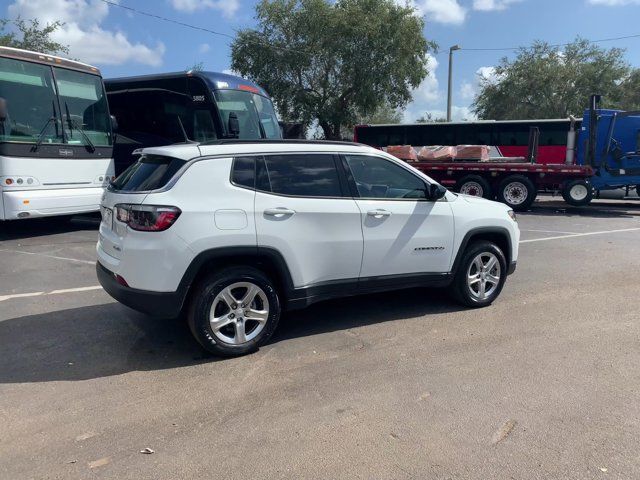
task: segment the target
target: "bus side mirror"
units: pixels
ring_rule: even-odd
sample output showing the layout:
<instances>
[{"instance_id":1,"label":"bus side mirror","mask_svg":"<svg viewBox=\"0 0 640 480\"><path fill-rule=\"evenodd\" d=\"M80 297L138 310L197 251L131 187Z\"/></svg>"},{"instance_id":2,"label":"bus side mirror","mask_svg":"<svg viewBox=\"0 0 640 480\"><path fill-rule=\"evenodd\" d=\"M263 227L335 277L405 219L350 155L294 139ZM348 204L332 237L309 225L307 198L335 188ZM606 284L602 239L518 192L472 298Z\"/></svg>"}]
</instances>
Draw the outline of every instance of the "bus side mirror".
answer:
<instances>
[{"instance_id":1,"label":"bus side mirror","mask_svg":"<svg viewBox=\"0 0 640 480\"><path fill-rule=\"evenodd\" d=\"M228 132L229 136L233 138L237 138L240 132L240 130L238 118L236 113L234 112L230 112L229 114L228 125Z\"/></svg>"},{"instance_id":2,"label":"bus side mirror","mask_svg":"<svg viewBox=\"0 0 640 480\"><path fill-rule=\"evenodd\" d=\"M0 122L4 122L7 119L8 115L8 110L6 100L4 97L0 97Z\"/></svg>"},{"instance_id":3,"label":"bus side mirror","mask_svg":"<svg viewBox=\"0 0 640 480\"><path fill-rule=\"evenodd\" d=\"M429 200L436 201L442 198L443 198L446 193L447 189L441 185L434 183L429 185L429 191L428 189L429 196Z\"/></svg>"},{"instance_id":4,"label":"bus side mirror","mask_svg":"<svg viewBox=\"0 0 640 480\"><path fill-rule=\"evenodd\" d=\"M118 123L116 118L114 115L110 115L111 126L112 130L114 133L118 131Z\"/></svg>"}]
</instances>

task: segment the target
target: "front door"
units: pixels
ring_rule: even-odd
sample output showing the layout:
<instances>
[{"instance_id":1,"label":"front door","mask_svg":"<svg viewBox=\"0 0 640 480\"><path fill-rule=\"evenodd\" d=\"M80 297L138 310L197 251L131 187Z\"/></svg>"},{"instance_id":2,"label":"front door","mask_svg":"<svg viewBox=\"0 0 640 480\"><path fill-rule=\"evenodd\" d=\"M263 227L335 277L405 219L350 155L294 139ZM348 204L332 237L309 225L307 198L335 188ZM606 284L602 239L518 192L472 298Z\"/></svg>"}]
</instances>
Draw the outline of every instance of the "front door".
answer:
<instances>
[{"instance_id":1,"label":"front door","mask_svg":"<svg viewBox=\"0 0 640 480\"><path fill-rule=\"evenodd\" d=\"M414 172L383 157L360 155L345 155L346 162L355 183L358 196L356 202L360 210L364 244L361 278L418 273L442 273L450 271L452 257L454 226L452 210L446 200L432 201L426 198L427 182Z\"/></svg>"}]
</instances>

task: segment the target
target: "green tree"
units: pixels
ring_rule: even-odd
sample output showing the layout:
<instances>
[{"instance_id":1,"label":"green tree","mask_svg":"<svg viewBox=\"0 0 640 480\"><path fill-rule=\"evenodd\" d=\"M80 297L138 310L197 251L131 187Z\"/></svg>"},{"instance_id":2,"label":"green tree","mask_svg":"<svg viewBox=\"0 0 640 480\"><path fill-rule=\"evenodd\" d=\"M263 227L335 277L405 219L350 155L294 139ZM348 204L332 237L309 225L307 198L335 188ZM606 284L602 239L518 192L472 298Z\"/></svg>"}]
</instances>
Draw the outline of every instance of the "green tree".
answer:
<instances>
[{"instance_id":1,"label":"green tree","mask_svg":"<svg viewBox=\"0 0 640 480\"><path fill-rule=\"evenodd\" d=\"M358 118L356 124L392 124L401 123L403 118L404 110L405 109L392 106L387 103L382 103L375 111L368 115L363 115Z\"/></svg>"},{"instance_id":2,"label":"green tree","mask_svg":"<svg viewBox=\"0 0 640 480\"><path fill-rule=\"evenodd\" d=\"M57 21L42 27L37 19L25 20L19 17L13 20L5 19L0 19L0 46L5 46L29 50L42 53L55 54L68 54L69 51L67 46L53 40L51 36L54 32L65 24Z\"/></svg>"},{"instance_id":3,"label":"green tree","mask_svg":"<svg viewBox=\"0 0 640 480\"><path fill-rule=\"evenodd\" d=\"M426 112L426 113L417 119L416 118L416 123L442 123L447 122L446 118L442 117L434 117L432 113L430 112Z\"/></svg>"},{"instance_id":4,"label":"green tree","mask_svg":"<svg viewBox=\"0 0 640 480\"><path fill-rule=\"evenodd\" d=\"M597 46L583 39L578 38L562 49L543 42L537 42L531 47L520 49L515 59L503 58L495 70L495 78L480 78L480 91L473 104L473 108L479 119L495 119L564 118L570 115L580 115L586 106L590 95L596 93L603 95L603 101L609 106L619 105L622 95L620 84L628 76L630 68L623 58L624 50L617 48L605 49Z\"/></svg>"},{"instance_id":5,"label":"green tree","mask_svg":"<svg viewBox=\"0 0 640 480\"><path fill-rule=\"evenodd\" d=\"M634 69L621 85L621 99L619 103L619 108L626 110L640 110L640 69Z\"/></svg>"},{"instance_id":6,"label":"green tree","mask_svg":"<svg viewBox=\"0 0 640 480\"><path fill-rule=\"evenodd\" d=\"M435 44L426 40L422 33L424 22L411 7L399 5L393 0L262 0L256 7L257 30L248 29L240 31L232 45L232 69L261 85L271 94L284 120L310 123L316 119L327 139L341 138L341 128L349 128L360 119L373 115L386 104L393 109L402 108L410 101L412 89L416 88L427 74L427 52L435 48Z\"/></svg>"}]
</instances>

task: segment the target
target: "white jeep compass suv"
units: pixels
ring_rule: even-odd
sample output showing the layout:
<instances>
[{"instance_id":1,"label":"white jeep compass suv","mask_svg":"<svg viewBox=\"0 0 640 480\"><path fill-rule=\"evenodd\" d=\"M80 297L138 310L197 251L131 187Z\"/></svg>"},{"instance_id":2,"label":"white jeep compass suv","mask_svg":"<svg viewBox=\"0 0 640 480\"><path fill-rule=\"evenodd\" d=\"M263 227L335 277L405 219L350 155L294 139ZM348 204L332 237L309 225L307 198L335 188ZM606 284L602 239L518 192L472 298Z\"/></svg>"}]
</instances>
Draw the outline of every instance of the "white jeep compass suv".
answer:
<instances>
[{"instance_id":1,"label":"white jeep compass suv","mask_svg":"<svg viewBox=\"0 0 640 480\"><path fill-rule=\"evenodd\" d=\"M129 167L107 190L102 201L102 220L99 233L97 275L108 294L129 307L156 316L176 316L185 310L193 335L207 350L220 355L245 355L266 342L274 332L282 311L300 308L324 299L417 286L448 286L457 300L470 307L485 307L497 298L508 275L514 271L518 253L519 231L513 212L501 203L453 194L416 169L389 154L363 145L339 142L225 140L209 144L187 144L144 149L138 162Z\"/></svg>"}]
</instances>

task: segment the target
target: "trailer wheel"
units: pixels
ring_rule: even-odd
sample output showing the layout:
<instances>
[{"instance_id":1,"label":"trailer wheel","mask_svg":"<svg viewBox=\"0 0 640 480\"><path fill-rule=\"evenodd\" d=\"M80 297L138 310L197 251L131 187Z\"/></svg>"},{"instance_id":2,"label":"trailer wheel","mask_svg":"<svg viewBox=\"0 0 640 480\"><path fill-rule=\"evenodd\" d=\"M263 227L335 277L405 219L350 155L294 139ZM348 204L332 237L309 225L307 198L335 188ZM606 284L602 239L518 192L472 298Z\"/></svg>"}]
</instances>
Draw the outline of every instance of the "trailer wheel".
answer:
<instances>
[{"instance_id":1,"label":"trailer wheel","mask_svg":"<svg viewBox=\"0 0 640 480\"><path fill-rule=\"evenodd\" d=\"M462 178L457 185L457 189L459 193L463 194L491 199L493 198L491 187L488 181L482 177L477 175L469 175Z\"/></svg>"},{"instance_id":2,"label":"trailer wheel","mask_svg":"<svg viewBox=\"0 0 640 480\"><path fill-rule=\"evenodd\" d=\"M589 204L593 197L593 187L585 180L580 179L578 180L574 180L566 183L562 191L562 195L565 202L573 206L584 206Z\"/></svg>"},{"instance_id":3,"label":"trailer wheel","mask_svg":"<svg viewBox=\"0 0 640 480\"><path fill-rule=\"evenodd\" d=\"M504 179L500 184L497 195L498 201L506 204L516 211L523 211L528 209L536 198L537 194L535 186L531 180L522 175L513 175Z\"/></svg>"}]
</instances>

